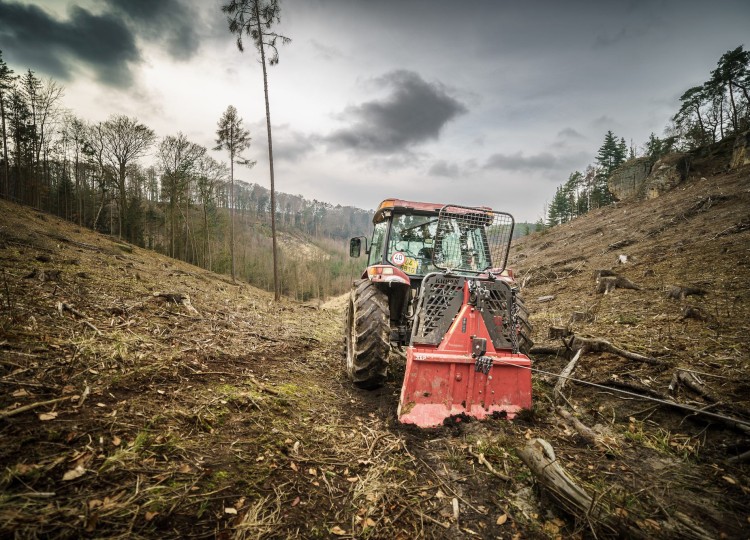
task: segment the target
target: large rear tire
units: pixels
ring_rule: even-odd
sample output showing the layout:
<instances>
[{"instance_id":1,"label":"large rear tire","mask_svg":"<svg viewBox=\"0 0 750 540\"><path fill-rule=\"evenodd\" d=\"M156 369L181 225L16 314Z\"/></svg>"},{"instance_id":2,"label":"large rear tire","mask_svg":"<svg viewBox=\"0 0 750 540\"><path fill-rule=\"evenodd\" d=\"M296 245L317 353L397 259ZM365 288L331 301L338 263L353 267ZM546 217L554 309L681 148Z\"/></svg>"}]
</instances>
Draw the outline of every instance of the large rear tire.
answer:
<instances>
[{"instance_id":1,"label":"large rear tire","mask_svg":"<svg viewBox=\"0 0 750 540\"><path fill-rule=\"evenodd\" d=\"M515 299L517 307L518 342L519 348L519 352L523 354L528 355L534 344L531 336L533 331L533 327L529 321L529 311L525 306L522 299L519 295L516 295Z\"/></svg>"},{"instance_id":2,"label":"large rear tire","mask_svg":"<svg viewBox=\"0 0 750 540\"><path fill-rule=\"evenodd\" d=\"M374 389L383 385L386 379L388 367L388 358L390 350L390 323L388 298L377 286L367 279L356 281L351 292L346 313L346 326L345 349L347 373L350 379L356 386L366 389Z\"/></svg>"}]
</instances>

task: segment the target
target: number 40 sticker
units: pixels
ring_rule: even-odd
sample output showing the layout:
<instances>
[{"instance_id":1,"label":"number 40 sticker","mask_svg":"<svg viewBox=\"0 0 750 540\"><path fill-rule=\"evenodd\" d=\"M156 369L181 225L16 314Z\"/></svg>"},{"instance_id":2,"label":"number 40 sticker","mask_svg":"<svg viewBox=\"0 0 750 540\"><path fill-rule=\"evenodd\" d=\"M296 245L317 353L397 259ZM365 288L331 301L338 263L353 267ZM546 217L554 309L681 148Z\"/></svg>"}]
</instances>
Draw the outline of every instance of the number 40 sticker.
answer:
<instances>
[{"instance_id":1,"label":"number 40 sticker","mask_svg":"<svg viewBox=\"0 0 750 540\"><path fill-rule=\"evenodd\" d=\"M400 252L395 252L392 256L392 263L398 266L402 266L404 263L406 259L404 253Z\"/></svg>"}]
</instances>

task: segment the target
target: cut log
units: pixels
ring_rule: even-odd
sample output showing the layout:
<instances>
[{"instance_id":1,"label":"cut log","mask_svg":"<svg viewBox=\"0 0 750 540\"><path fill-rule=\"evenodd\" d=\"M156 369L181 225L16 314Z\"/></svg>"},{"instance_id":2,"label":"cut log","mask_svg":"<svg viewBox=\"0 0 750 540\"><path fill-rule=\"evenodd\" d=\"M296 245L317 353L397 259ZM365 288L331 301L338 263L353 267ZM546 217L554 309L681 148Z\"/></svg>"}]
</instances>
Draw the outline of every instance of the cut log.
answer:
<instances>
[{"instance_id":1,"label":"cut log","mask_svg":"<svg viewBox=\"0 0 750 540\"><path fill-rule=\"evenodd\" d=\"M707 292L703 289L698 287L684 286L680 286L676 285L670 287L667 292L667 297L671 299L679 300L683 300L685 297L693 295L704 296Z\"/></svg>"},{"instance_id":2,"label":"cut log","mask_svg":"<svg viewBox=\"0 0 750 540\"><path fill-rule=\"evenodd\" d=\"M605 269L599 269L594 271L594 279L598 279L602 277L615 277L618 275L613 270Z\"/></svg>"},{"instance_id":3,"label":"cut log","mask_svg":"<svg viewBox=\"0 0 750 540\"><path fill-rule=\"evenodd\" d=\"M602 509L590 495L572 479L557 459L551 445L543 439L536 438L529 441L525 447L517 450L519 457L531 471L537 481L548 494L565 510L574 516L591 521L598 520L603 513Z\"/></svg>"},{"instance_id":4,"label":"cut log","mask_svg":"<svg viewBox=\"0 0 750 540\"><path fill-rule=\"evenodd\" d=\"M572 311L569 321L569 325L577 322L594 322L595 318L595 314L589 310L585 311Z\"/></svg>"},{"instance_id":5,"label":"cut log","mask_svg":"<svg viewBox=\"0 0 750 540\"><path fill-rule=\"evenodd\" d=\"M640 290L640 287L628 279L622 276L609 276L605 277L601 277L596 280L597 287L596 288L596 292L602 294L606 294L618 288L625 289Z\"/></svg>"},{"instance_id":6,"label":"cut log","mask_svg":"<svg viewBox=\"0 0 750 540\"><path fill-rule=\"evenodd\" d=\"M711 318L700 308L692 307L688 306L683 309L681 319L684 320L688 319L692 319L704 322L708 321Z\"/></svg>"},{"instance_id":7,"label":"cut log","mask_svg":"<svg viewBox=\"0 0 750 540\"><path fill-rule=\"evenodd\" d=\"M570 329L566 327L561 327L551 326L548 331L548 339L558 339L570 336L572 333Z\"/></svg>"}]
</instances>

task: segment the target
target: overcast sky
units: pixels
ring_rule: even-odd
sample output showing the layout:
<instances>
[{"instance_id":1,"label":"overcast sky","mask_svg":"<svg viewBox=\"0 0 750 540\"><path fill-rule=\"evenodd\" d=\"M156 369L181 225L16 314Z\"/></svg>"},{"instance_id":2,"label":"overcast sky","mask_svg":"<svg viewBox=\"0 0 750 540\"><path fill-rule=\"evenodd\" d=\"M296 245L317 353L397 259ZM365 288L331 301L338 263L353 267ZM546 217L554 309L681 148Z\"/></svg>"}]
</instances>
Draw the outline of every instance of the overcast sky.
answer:
<instances>
[{"instance_id":1,"label":"overcast sky","mask_svg":"<svg viewBox=\"0 0 750 540\"><path fill-rule=\"evenodd\" d=\"M282 0L282 20L277 29L293 41L280 49L280 63L269 70L277 190L338 204L373 208L386 197L489 206L513 213L518 221L536 221L557 187L574 171L590 164L608 129L640 148L652 131L661 135L684 90L706 80L722 53L741 44L750 45L750 3L746 0L585 1L417 0ZM238 109L254 139L247 156L258 161L256 168L239 170L238 178L268 186L269 181L261 68L252 46L240 53L226 27L220 0L0 0L0 48L7 63L18 73L30 68L43 77L51 76L65 87L64 105L86 120L100 121L115 113L134 116L163 136L182 132L193 142L213 147L218 118L230 103Z\"/></svg>"}]
</instances>

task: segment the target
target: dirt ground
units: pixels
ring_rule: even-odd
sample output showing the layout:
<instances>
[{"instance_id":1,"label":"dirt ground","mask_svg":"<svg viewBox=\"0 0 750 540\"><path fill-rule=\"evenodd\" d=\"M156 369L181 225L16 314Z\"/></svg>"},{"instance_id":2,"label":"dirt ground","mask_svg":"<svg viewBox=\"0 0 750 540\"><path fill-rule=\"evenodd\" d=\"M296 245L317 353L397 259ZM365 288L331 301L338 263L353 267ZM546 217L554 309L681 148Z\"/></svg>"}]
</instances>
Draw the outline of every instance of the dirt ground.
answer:
<instances>
[{"instance_id":1,"label":"dirt ground","mask_svg":"<svg viewBox=\"0 0 750 540\"><path fill-rule=\"evenodd\" d=\"M9 203L0 202L0 438L0 536L22 538L578 538L622 536L649 538L747 538L750 534L750 429L618 392L623 389L750 422L749 348L750 180L748 170L713 176L696 167L696 178L659 199L604 208L546 233L524 238L512 249L512 264L535 326L534 408L512 421L460 422L439 429L421 430L400 425L395 415L405 361L394 352L388 384L374 393L355 389L345 379L341 355L343 302L335 300L318 307L285 301L278 305L264 292ZM564 507L521 461L517 452L538 437L548 441L571 478L594 499L589 512ZM571 381L558 399L552 389L572 355L561 339L548 339L549 326L561 327L581 338L600 338L650 360L631 360L609 352L583 351ZM595 271L607 269L634 283L639 289L616 288L607 294L596 293ZM556 411L559 405L595 432L588 440ZM673 392L668 389L678 371L696 379L680 379ZM674 285L693 293L669 298Z\"/></svg>"}]
</instances>

